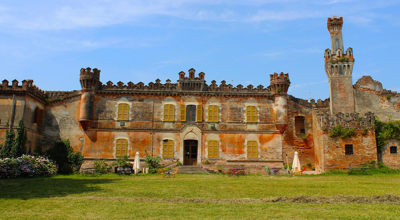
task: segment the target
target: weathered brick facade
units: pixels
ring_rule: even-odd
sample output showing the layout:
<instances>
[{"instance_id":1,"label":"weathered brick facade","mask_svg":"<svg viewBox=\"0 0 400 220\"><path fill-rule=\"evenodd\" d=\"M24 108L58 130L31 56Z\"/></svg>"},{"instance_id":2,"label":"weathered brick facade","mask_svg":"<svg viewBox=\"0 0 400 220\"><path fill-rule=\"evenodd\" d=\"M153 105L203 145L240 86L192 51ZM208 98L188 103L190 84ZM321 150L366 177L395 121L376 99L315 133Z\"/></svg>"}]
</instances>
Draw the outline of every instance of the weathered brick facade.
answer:
<instances>
[{"instance_id":1,"label":"weathered brick facade","mask_svg":"<svg viewBox=\"0 0 400 220\"><path fill-rule=\"evenodd\" d=\"M314 101L309 101L296 98L287 94L290 83L288 74L270 74L270 86L233 86L222 81L219 85L214 81L207 85L203 71L195 77L195 69L189 69L187 77L185 72L178 73L179 78L175 84L168 80L164 83L157 79L154 83L114 83L110 81L104 84L100 80L100 70L91 68L81 69L80 75L81 91L42 91L33 85L33 80L24 80L21 87L15 79L10 86L6 79L0 86L0 143L4 142L6 123L12 121L15 129L19 119L23 117L28 133L27 151L31 153L40 140L44 148L51 146L54 141L68 138L76 151L80 151L84 154L86 161L102 158L114 159L122 154L126 154L133 158L137 150L142 158L148 153L162 157L165 163L175 163L178 159L184 164L195 164L215 170L218 166L229 167L245 166L252 172L265 172L265 166L283 167L286 162L286 154L289 154L289 164L293 159L292 151L298 151L302 166L309 162L319 171L337 168L344 168L377 159L374 125L374 113L384 120L390 113L395 121L400 119L400 97L397 93L382 89L382 85L368 76L361 78L353 87L352 82L353 52L351 48L344 52L341 28L343 23L342 18L328 18L328 29L331 35L332 49L325 49L325 69L329 80L331 99ZM329 131L338 125L356 130L356 135L348 138L329 137ZM382 160L390 166L398 167L400 163L398 156L384 151ZM361 134L364 128L368 129L367 134ZM384 98L389 94L391 99ZM346 151L351 147L352 152Z\"/></svg>"}]
</instances>

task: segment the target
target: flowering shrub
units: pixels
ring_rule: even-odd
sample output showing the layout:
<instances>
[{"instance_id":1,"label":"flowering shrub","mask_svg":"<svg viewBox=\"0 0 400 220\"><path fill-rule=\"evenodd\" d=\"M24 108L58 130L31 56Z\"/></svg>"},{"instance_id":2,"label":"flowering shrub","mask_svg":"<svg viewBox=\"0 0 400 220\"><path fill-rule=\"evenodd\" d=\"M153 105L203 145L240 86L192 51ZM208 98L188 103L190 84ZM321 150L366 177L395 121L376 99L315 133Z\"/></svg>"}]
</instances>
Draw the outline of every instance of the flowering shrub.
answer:
<instances>
[{"instance_id":1,"label":"flowering shrub","mask_svg":"<svg viewBox=\"0 0 400 220\"><path fill-rule=\"evenodd\" d=\"M44 157L40 156L23 155L15 159L14 158L10 159L11 158L0 159L0 178L14 178L20 176L27 176L31 177L36 176L52 176L56 175L57 171L57 166L50 160Z\"/></svg>"}]
</instances>

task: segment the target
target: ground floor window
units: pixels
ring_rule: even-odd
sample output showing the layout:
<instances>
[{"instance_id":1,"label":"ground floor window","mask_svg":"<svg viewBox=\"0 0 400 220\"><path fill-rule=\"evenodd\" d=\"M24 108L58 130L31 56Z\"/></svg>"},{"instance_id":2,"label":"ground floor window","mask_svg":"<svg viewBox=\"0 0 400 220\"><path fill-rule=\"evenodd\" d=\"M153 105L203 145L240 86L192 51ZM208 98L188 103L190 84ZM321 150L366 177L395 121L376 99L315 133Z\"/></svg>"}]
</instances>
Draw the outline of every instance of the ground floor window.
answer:
<instances>
[{"instance_id":1,"label":"ground floor window","mask_svg":"<svg viewBox=\"0 0 400 220\"><path fill-rule=\"evenodd\" d=\"M256 141L248 141L247 144L247 158L258 158L258 142Z\"/></svg>"},{"instance_id":2,"label":"ground floor window","mask_svg":"<svg viewBox=\"0 0 400 220\"><path fill-rule=\"evenodd\" d=\"M397 154L397 146L391 146L390 149L390 153L393 154Z\"/></svg>"},{"instance_id":3,"label":"ground floor window","mask_svg":"<svg viewBox=\"0 0 400 220\"><path fill-rule=\"evenodd\" d=\"M121 157L127 155L127 143L128 143L127 139L117 139L116 142L116 157Z\"/></svg>"},{"instance_id":4,"label":"ground floor window","mask_svg":"<svg viewBox=\"0 0 400 220\"><path fill-rule=\"evenodd\" d=\"M163 140L163 157L173 157L174 155L174 141L172 140Z\"/></svg>"},{"instance_id":5,"label":"ground floor window","mask_svg":"<svg viewBox=\"0 0 400 220\"><path fill-rule=\"evenodd\" d=\"M219 156L219 141L214 140L210 140L209 142L208 140L208 158L218 158Z\"/></svg>"},{"instance_id":6,"label":"ground floor window","mask_svg":"<svg viewBox=\"0 0 400 220\"><path fill-rule=\"evenodd\" d=\"M345 145L345 155L353 155L353 145Z\"/></svg>"}]
</instances>

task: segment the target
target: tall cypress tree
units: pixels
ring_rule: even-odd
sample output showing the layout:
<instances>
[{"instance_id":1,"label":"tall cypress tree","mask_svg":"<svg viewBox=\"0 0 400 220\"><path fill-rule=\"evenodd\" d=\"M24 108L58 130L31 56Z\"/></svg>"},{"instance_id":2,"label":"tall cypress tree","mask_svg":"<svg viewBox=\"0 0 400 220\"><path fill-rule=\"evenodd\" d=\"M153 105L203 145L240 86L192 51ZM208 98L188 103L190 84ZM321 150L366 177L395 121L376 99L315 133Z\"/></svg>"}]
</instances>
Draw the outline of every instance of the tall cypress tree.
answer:
<instances>
[{"instance_id":1,"label":"tall cypress tree","mask_svg":"<svg viewBox=\"0 0 400 220\"><path fill-rule=\"evenodd\" d=\"M27 134L26 134L23 122L23 118L22 117L19 121L17 129L17 134L14 142L11 149L11 157L18 157L22 155L23 153L23 149L25 148L25 144L27 140Z\"/></svg>"},{"instance_id":2,"label":"tall cypress tree","mask_svg":"<svg viewBox=\"0 0 400 220\"><path fill-rule=\"evenodd\" d=\"M2 148L0 153L2 158L12 157L11 151L14 144L15 138L14 140L15 136L13 129L9 130L6 130L6 133L5 142ZM9 127L9 124L8 121L6 126Z\"/></svg>"}]
</instances>

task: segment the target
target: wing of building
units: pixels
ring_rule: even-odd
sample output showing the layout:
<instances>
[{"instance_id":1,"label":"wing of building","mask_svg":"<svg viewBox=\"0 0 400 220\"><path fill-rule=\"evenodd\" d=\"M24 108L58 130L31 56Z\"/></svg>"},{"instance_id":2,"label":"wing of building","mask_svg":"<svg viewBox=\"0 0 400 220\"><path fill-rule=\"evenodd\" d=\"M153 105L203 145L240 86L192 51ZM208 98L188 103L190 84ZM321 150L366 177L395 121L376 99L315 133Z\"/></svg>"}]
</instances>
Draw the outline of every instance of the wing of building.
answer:
<instances>
[{"instance_id":1,"label":"wing of building","mask_svg":"<svg viewBox=\"0 0 400 220\"><path fill-rule=\"evenodd\" d=\"M270 86L234 86L223 81L218 84L214 80L207 84L203 71L196 75L194 68L187 72L179 72L175 82L168 80L163 84L159 79L146 85L142 82L114 83L110 81L102 84L99 69L84 68L80 69L80 81L82 89L78 91L43 91L34 85L32 80L23 80L21 86L16 79L11 84L5 79L0 86L0 143L4 142L6 129L11 126L15 129L19 119L23 119L28 134L27 153L31 153L39 143L45 148L49 147L57 140L68 138L75 150L83 153L86 163L98 159L106 158L112 160L124 155L134 158L137 150L143 159L147 152L151 155L158 155L167 163L176 163L177 159L185 165L196 165L215 170L218 166L229 167L245 167L252 172L265 172L265 166L281 168L286 164L286 154L297 150L302 165L310 162L318 172L336 168L347 168L372 160L381 160L391 167L400 168L400 158L397 154L398 140L390 140L385 151L378 155L375 136L374 115L385 121L390 114L394 120L400 120L400 94L383 89L381 83L375 81L369 76L364 76L353 85L352 72L354 61L352 48L344 50L342 36L343 18L328 18L327 26L331 37L331 49L325 49L325 69L329 82L330 99L323 100L302 100L286 94L291 82L287 73L270 74ZM339 125L343 128L354 128L356 134L348 138L330 137L330 131ZM293 154L289 154L289 158L293 158Z\"/></svg>"}]
</instances>

